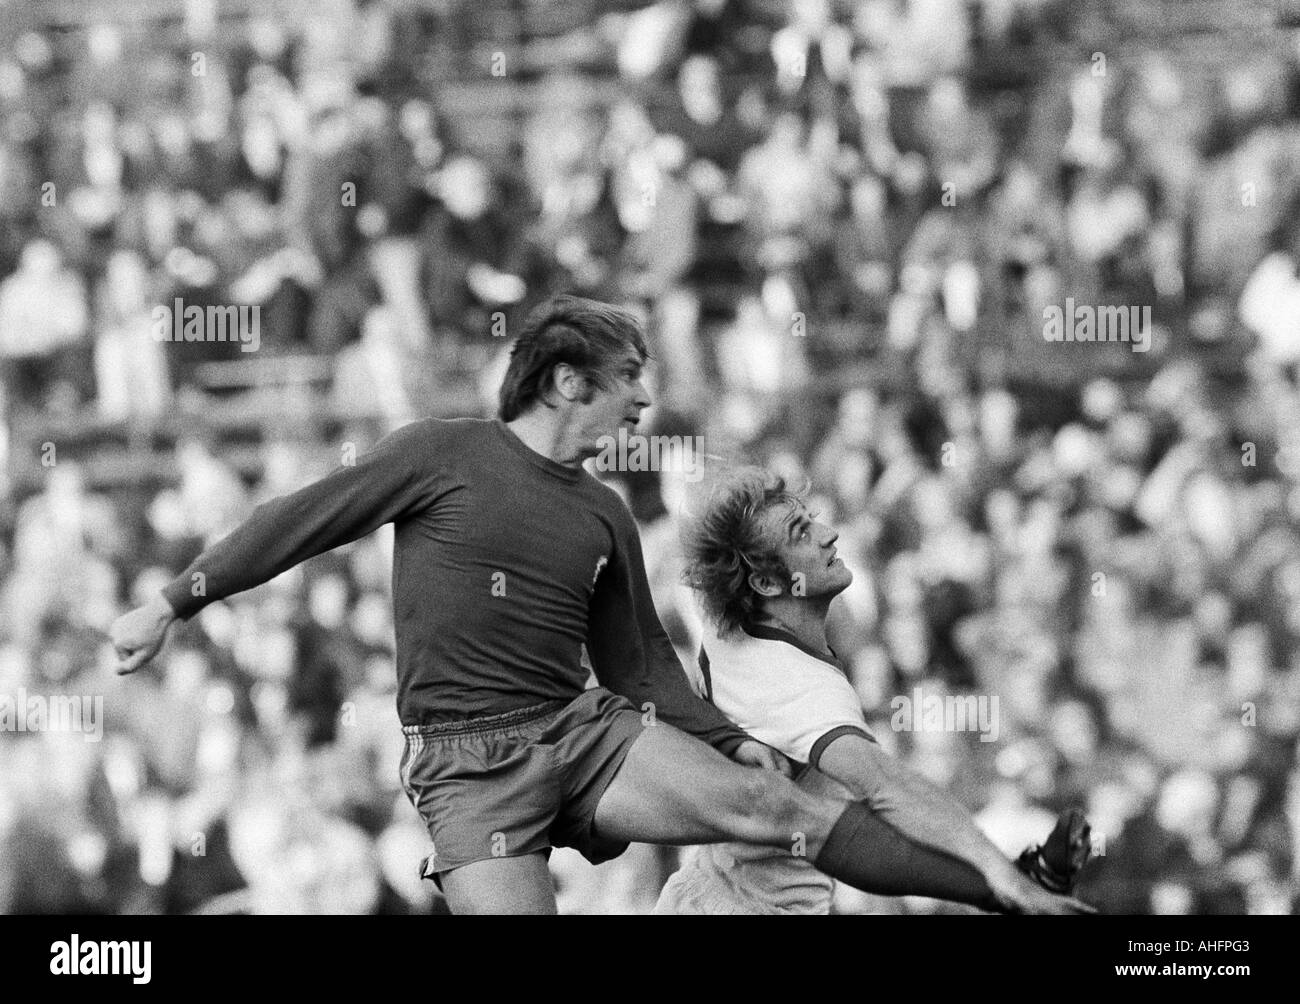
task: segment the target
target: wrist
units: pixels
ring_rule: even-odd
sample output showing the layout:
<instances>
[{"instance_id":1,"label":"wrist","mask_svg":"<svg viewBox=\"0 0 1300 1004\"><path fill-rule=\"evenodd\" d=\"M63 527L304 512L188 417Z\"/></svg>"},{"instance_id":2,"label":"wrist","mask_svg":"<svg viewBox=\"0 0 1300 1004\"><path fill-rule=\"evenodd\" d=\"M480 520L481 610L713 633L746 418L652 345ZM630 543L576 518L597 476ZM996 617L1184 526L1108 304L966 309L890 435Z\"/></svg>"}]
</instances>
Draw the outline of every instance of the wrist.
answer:
<instances>
[{"instance_id":1,"label":"wrist","mask_svg":"<svg viewBox=\"0 0 1300 1004\"><path fill-rule=\"evenodd\" d=\"M148 602L147 607L153 616L163 625L169 624L177 618L177 613L164 594L158 593Z\"/></svg>"}]
</instances>

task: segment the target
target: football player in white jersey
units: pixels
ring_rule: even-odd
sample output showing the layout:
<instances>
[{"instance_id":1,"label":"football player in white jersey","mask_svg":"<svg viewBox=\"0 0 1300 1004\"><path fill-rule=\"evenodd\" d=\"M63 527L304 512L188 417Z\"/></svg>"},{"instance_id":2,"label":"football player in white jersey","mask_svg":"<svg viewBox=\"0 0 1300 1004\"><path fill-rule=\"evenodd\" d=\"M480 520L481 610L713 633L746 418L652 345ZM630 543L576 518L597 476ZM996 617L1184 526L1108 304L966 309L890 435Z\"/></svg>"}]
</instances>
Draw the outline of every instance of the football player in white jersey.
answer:
<instances>
[{"instance_id":1,"label":"football player in white jersey","mask_svg":"<svg viewBox=\"0 0 1300 1004\"><path fill-rule=\"evenodd\" d=\"M882 750L867 728L860 701L826 638L826 619L832 599L850 585L853 575L836 553L837 533L807 510L802 495L759 468L747 468L735 472L718 485L686 536L686 577L702 603L707 624L696 668L696 688L742 729L802 765L797 782L808 790L861 800L877 823L870 836L880 847L881 875L877 892L887 895L923 895L961 899L958 885L973 868L990 881L1017 869L1054 893L1068 894L1089 853L1088 827L1080 812L1066 813L1043 848L1030 848L1015 865L980 832L965 807ZM825 914L830 911L833 883L801 855L797 833L789 851L731 843L692 847L661 893L655 913Z\"/></svg>"}]
</instances>

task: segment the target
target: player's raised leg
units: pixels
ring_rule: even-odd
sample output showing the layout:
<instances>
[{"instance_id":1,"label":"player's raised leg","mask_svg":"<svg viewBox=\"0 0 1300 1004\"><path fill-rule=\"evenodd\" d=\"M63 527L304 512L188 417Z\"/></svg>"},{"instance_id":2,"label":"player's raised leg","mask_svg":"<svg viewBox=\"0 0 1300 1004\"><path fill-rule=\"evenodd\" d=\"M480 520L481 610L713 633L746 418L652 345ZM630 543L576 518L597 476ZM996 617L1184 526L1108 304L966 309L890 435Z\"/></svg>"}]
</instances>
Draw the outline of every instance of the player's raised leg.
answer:
<instances>
[{"instance_id":1,"label":"player's raised leg","mask_svg":"<svg viewBox=\"0 0 1300 1004\"><path fill-rule=\"evenodd\" d=\"M810 856L816 855L844 807L831 799L819 799L804 792L777 772L740 766L707 745L662 722L641 732L597 806L594 822L598 834L607 839L678 845L736 840L773 846L799 848Z\"/></svg>"},{"instance_id":2,"label":"player's raised leg","mask_svg":"<svg viewBox=\"0 0 1300 1004\"><path fill-rule=\"evenodd\" d=\"M482 860L453 869L441 875L441 885L452 914L553 914L557 913L554 889L545 854L534 853L515 857L505 857Z\"/></svg>"},{"instance_id":3,"label":"player's raised leg","mask_svg":"<svg viewBox=\"0 0 1300 1004\"><path fill-rule=\"evenodd\" d=\"M599 835L607 839L667 844L706 843L731 840L789 849L792 854L806 855L818 869L861 890L888 895L924 895L966 903L995 912L1069 913L1092 912L1087 906L1064 896L1054 896L1020 874L1009 861L986 875L968 861L914 840L890 825L865 804L807 793L778 773L736 765L706 745L664 724L644 730L628 751L621 768L598 803L592 824Z\"/></svg>"}]
</instances>

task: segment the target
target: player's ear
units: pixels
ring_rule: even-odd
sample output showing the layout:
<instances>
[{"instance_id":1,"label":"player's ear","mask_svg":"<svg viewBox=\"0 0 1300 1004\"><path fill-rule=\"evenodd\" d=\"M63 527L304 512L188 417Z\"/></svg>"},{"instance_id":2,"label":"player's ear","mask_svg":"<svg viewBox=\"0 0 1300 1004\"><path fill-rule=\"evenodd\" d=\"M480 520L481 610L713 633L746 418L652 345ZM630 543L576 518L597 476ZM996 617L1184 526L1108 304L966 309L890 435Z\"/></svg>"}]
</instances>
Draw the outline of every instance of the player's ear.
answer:
<instances>
[{"instance_id":1,"label":"player's ear","mask_svg":"<svg viewBox=\"0 0 1300 1004\"><path fill-rule=\"evenodd\" d=\"M756 571L752 571L748 578L749 585L756 593L764 597L773 598L781 596L784 591L784 587L778 579L770 574Z\"/></svg>"},{"instance_id":2,"label":"player's ear","mask_svg":"<svg viewBox=\"0 0 1300 1004\"><path fill-rule=\"evenodd\" d=\"M563 399L570 402L582 400L586 392L587 380L578 370L568 363L559 363L553 368L551 377L552 385L557 394Z\"/></svg>"}]
</instances>

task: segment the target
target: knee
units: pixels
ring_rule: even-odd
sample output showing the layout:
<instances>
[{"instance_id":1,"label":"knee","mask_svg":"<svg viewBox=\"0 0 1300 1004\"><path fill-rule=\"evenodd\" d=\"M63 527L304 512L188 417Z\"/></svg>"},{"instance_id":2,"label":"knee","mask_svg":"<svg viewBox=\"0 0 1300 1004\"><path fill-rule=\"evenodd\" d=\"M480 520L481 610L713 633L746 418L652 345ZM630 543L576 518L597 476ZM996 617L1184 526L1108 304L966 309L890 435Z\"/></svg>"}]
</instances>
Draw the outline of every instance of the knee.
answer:
<instances>
[{"instance_id":1,"label":"knee","mask_svg":"<svg viewBox=\"0 0 1300 1004\"><path fill-rule=\"evenodd\" d=\"M787 846L797 830L802 808L799 790L791 781L773 771L748 769L743 780L737 785L728 815L733 837L747 841Z\"/></svg>"}]
</instances>

